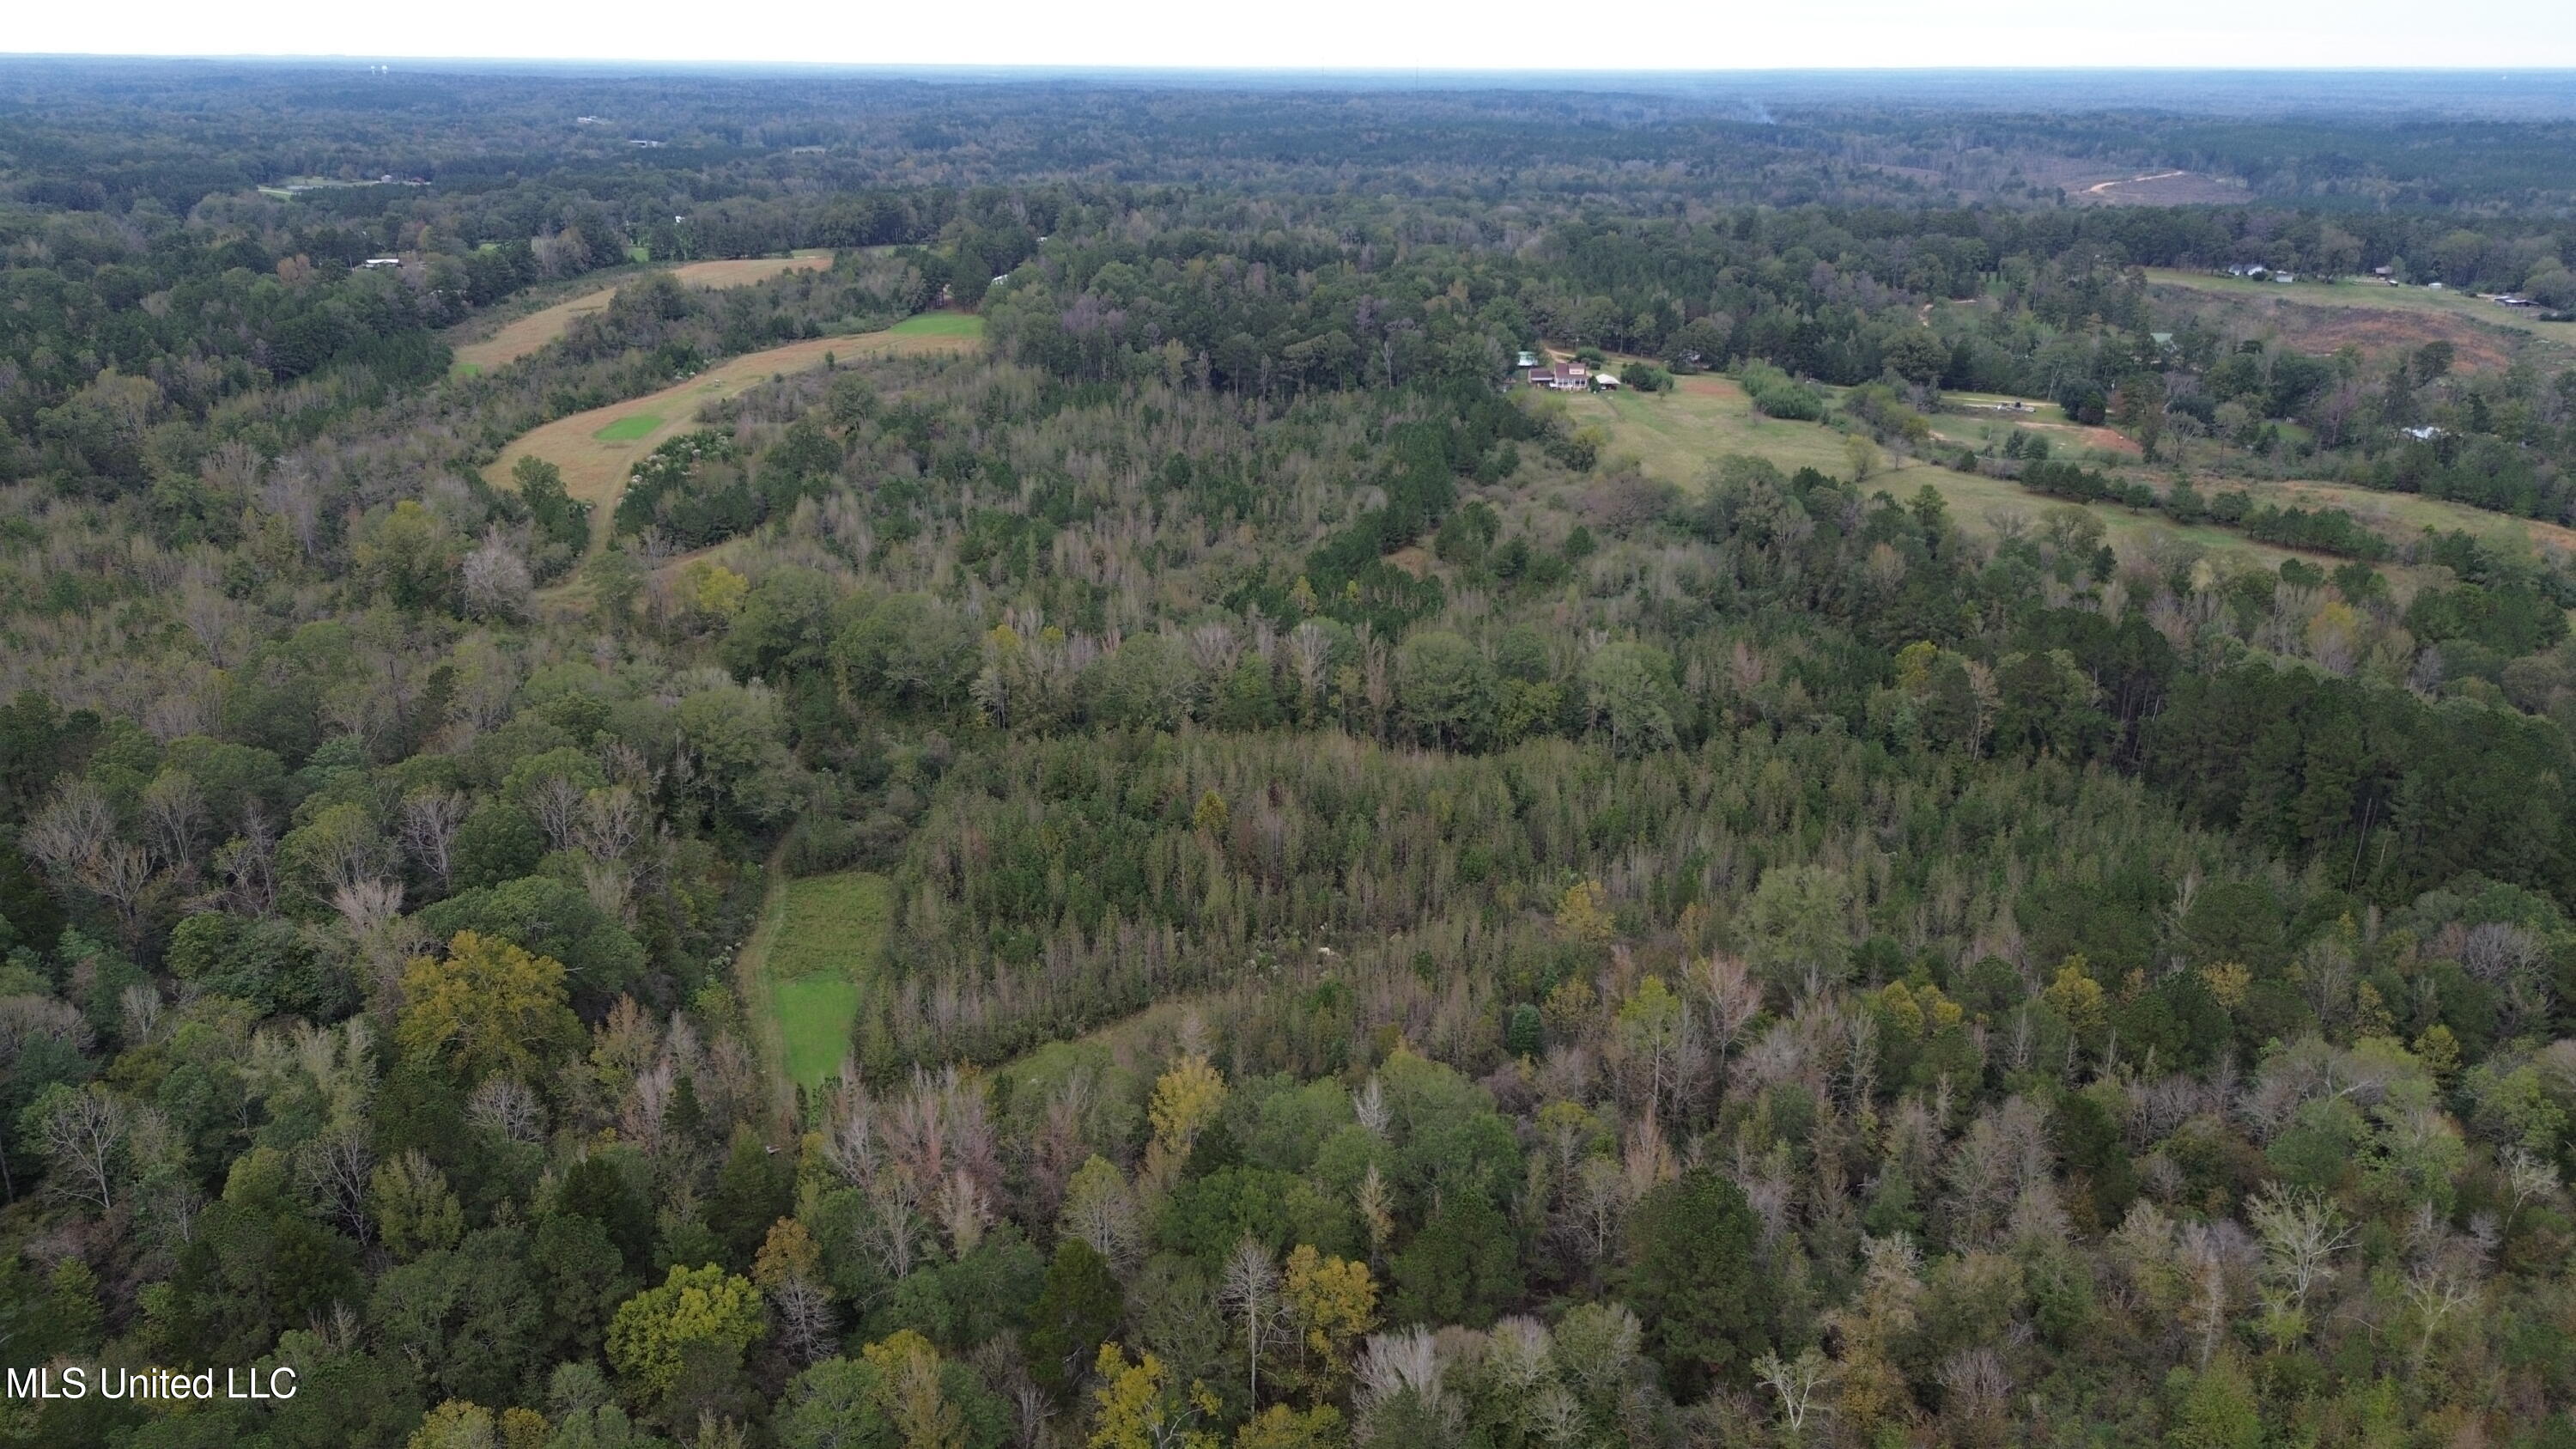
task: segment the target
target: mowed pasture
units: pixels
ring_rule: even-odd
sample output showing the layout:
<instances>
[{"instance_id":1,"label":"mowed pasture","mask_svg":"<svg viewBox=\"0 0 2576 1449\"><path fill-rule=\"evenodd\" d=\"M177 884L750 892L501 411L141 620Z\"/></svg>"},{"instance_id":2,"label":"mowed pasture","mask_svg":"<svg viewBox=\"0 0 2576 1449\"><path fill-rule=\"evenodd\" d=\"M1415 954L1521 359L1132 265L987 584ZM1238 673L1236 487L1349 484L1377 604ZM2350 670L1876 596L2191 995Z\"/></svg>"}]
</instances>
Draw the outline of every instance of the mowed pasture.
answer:
<instances>
[{"instance_id":1,"label":"mowed pasture","mask_svg":"<svg viewBox=\"0 0 2576 1449\"><path fill-rule=\"evenodd\" d=\"M511 486L511 470L521 456L535 456L558 466L570 496L591 504L595 540L606 538L615 505L636 462L665 441L697 426L699 410L710 403L729 399L770 378L821 366L825 358L953 354L971 351L981 343L982 318L934 313L942 320L929 327L918 316L885 331L807 339L729 360L657 392L562 418L533 430L506 447L484 474L495 487Z\"/></svg>"},{"instance_id":2,"label":"mowed pasture","mask_svg":"<svg viewBox=\"0 0 2576 1449\"><path fill-rule=\"evenodd\" d=\"M899 336L981 337L984 325L983 318L974 314L942 311L921 313L905 319L886 330L888 335Z\"/></svg>"},{"instance_id":3,"label":"mowed pasture","mask_svg":"<svg viewBox=\"0 0 2576 1449\"><path fill-rule=\"evenodd\" d=\"M663 420L655 414L645 413L621 418L598 431L594 436L595 440L612 443L632 441L649 435L659 429Z\"/></svg>"},{"instance_id":4,"label":"mowed pasture","mask_svg":"<svg viewBox=\"0 0 2576 1449\"><path fill-rule=\"evenodd\" d=\"M454 370L462 375L494 369L525 356L566 334L577 317L604 310L619 288L637 278L630 276L616 285L593 290L504 323L487 337L453 346ZM828 268L833 261L830 251L801 251L787 257L728 259L687 263L662 270L682 284L712 290L751 284L791 270Z\"/></svg>"},{"instance_id":5,"label":"mowed pasture","mask_svg":"<svg viewBox=\"0 0 2576 1449\"><path fill-rule=\"evenodd\" d=\"M774 887L760 930L739 961L740 979L769 1059L787 1087L815 1088L845 1061L862 993L881 963L894 905L893 883L884 876L862 871L786 880Z\"/></svg>"},{"instance_id":6,"label":"mowed pasture","mask_svg":"<svg viewBox=\"0 0 2576 1449\"><path fill-rule=\"evenodd\" d=\"M1600 425L1612 440L1603 457L1634 456L1647 473L1696 491L1709 464L1730 454L1761 455L1789 471L1804 466L1839 475L1849 469L1841 434L1814 424L1771 419L1755 411L1743 389L1730 379L1711 375L1677 377L1675 391L1663 395L1628 391L1564 395L1569 416L1575 423Z\"/></svg>"}]
</instances>

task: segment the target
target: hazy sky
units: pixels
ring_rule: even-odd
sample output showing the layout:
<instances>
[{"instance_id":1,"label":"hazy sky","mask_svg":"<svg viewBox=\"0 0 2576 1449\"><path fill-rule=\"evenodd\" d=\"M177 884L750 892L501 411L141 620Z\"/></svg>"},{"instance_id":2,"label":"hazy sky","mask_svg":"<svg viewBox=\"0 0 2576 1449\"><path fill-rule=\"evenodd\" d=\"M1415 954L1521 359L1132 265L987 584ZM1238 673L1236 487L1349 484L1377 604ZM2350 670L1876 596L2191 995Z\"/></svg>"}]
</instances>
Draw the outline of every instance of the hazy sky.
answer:
<instances>
[{"instance_id":1,"label":"hazy sky","mask_svg":"<svg viewBox=\"0 0 2576 1449\"><path fill-rule=\"evenodd\" d=\"M2576 4L2566 0L2448 0L2432 7L2407 0L2172 0L2156 6L2094 7L2042 0L1933 6L1914 0L1696 0L1649 5L1630 0L1316 0L1261 6L1197 0L1113 0L1107 4L992 0L970 5L852 3L848 0L622 0L615 4L474 0L403 4L372 0L264 0L249 7L143 0L112 5L16 0L0 51L113 54L406 56L1006 65L1636 70L1922 66L2435 67L2506 70L2576 66Z\"/></svg>"}]
</instances>

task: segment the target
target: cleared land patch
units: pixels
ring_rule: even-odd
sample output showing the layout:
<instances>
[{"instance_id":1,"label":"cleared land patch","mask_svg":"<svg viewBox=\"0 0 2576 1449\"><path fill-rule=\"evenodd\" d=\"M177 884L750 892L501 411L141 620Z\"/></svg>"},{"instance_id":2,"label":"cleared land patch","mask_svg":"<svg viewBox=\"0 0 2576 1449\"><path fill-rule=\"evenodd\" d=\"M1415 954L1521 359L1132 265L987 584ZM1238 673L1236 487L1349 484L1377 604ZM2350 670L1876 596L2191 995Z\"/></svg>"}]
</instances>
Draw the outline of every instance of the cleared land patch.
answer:
<instances>
[{"instance_id":1,"label":"cleared land patch","mask_svg":"<svg viewBox=\"0 0 2576 1449\"><path fill-rule=\"evenodd\" d=\"M2436 340L2452 341L2460 369L2474 371L2501 368L2511 362L2517 334L2576 348L2576 323L2544 323L2529 311L2505 308L2462 292L2414 287L2390 287L2375 279L2355 278L2332 285L2286 284L2165 269L2147 269L2149 281L2170 296L2180 292L2225 300L2242 316L2274 328L2285 344L2323 355L2350 343L2374 358Z\"/></svg>"},{"instance_id":2,"label":"cleared land patch","mask_svg":"<svg viewBox=\"0 0 2576 1449\"><path fill-rule=\"evenodd\" d=\"M563 336L577 317L604 310L619 287L611 286L590 291L506 323L487 338L454 346L454 370L464 376L508 364ZM717 290L757 282L790 270L827 268L833 259L829 251L804 251L788 257L715 260L687 263L668 269L668 274L684 285Z\"/></svg>"},{"instance_id":3,"label":"cleared land patch","mask_svg":"<svg viewBox=\"0 0 2576 1449\"><path fill-rule=\"evenodd\" d=\"M1682 378L1672 394L1588 394L1568 398L1570 416L1602 426L1610 440L1604 456L1635 456L1647 472L1696 494L1711 464L1732 453L1764 457L1787 471L1806 466L1842 478L1851 470L1841 433L1821 425L1764 418L1753 410L1749 398L1728 379L1704 375ZM2163 515L2106 502L2079 505L2031 491L2012 481L1883 454L1883 465L1865 484L1903 499L1927 484L1941 495L1962 527L1991 537L1994 519L2013 514L2032 520L2051 509L2080 506L2102 521L2106 539L2126 557L2137 557L2157 538L2187 539L2213 559L2272 569L2293 556L2329 563L2328 556L2281 548L2214 524L2179 525ZM2203 474L2193 480L2206 496L2240 487L2268 507L2344 508L2358 521L2397 542L2413 539L2425 529L2459 530L2492 542L2521 538L2551 556L2576 556L2576 530L2447 501L2315 481L2272 482ZM2069 425L2054 406L2034 404L2030 413L1941 413L1932 419L1940 436L1980 444L2016 426L2073 446L2095 446L2094 435L2107 435L2136 450L2109 430ZM2383 564L2392 579L2415 580L2423 571ZM1951 395L1953 404L2005 401L1980 395Z\"/></svg>"},{"instance_id":4,"label":"cleared land patch","mask_svg":"<svg viewBox=\"0 0 2576 1449\"><path fill-rule=\"evenodd\" d=\"M696 425L700 406L732 397L772 377L819 367L826 357L951 354L971 351L981 340L981 318L970 318L973 330L931 332L895 330L808 339L733 359L655 393L569 416L541 426L508 445L484 474L495 487L509 487L512 468L520 456L536 456L559 467L570 496L593 505L594 538L605 538L613 510L633 464L661 442ZM653 418L650 428L638 428L631 420ZM628 425L613 438L608 430Z\"/></svg>"},{"instance_id":5,"label":"cleared land patch","mask_svg":"<svg viewBox=\"0 0 2576 1449\"><path fill-rule=\"evenodd\" d=\"M1850 475L1844 434L1822 425L1771 419L1756 413L1743 390L1726 378L1703 375L1680 378L1673 394L1585 394L1568 399L1572 417L1602 425L1611 438L1605 456L1636 456L1647 473L1697 493L1711 464L1733 453L1764 457L1786 471L1807 466L1836 477ZM2178 537L2198 545L2210 555L2269 569L2295 554L2214 525L2178 526L2162 517L2113 504L2074 504L2031 492L2012 480L1975 475L1882 453L1884 464L1864 485L1870 491L1885 491L1903 500L1927 484L1941 495L1959 525L1981 536L1991 536L1995 518L2011 514L2034 520L2051 508L2080 506L2102 521L2106 539L2125 556L2136 556L2157 536ZM2054 406L2035 405L2029 414L1995 414L1995 427L2022 426L2070 443L2091 445L2090 434L2109 431L2068 425ZM1961 417L1942 413L1934 422L1946 431Z\"/></svg>"},{"instance_id":6,"label":"cleared land patch","mask_svg":"<svg viewBox=\"0 0 2576 1449\"><path fill-rule=\"evenodd\" d=\"M946 336L981 337L985 320L977 314L942 311L921 313L905 319L887 330L889 335L906 336Z\"/></svg>"},{"instance_id":7,"label":"cleared land patch","mask_svg":"<svg viewBox=\"0 0 2576 1449\"><path fill-rule=\"evenodd\" d=\"M881 962L894 902L893 885L885 876L865 872L846 872L780 882L773 890L757 939L741 958L742 983L753 1007L768 1055L786 1085L814 1089L845 1061L863 987Z\"/></svg>"},{"instance_id":8,"label":"cleared land patch","mask_svg":"<svg viewBox=\"0 0 2576 1449\"><path fill-rule=\"evenodd\" d=\"M629 442L650 435L662 425L662 418L652 413L640 413L618 419L594 433L594 438L603 442Z\"/></svg>"},{"instance_id":9,"label":"cleared land patch","mask_svg":"<svg viewBox=\"0 0 2576 1449\"><path fill-rule=\"evenodd\" d=\"M1656 395L1628 392L1574 394L1567 397L1568 414L1575 422L1601 425L1613 440L1604 457L1624 454L1636 457L1648 473L1696 490L1708 465L1731 453L1767 457L1788 471L1805 465L1836 474L1849 468L1841 435L1815 425L1768 418L1755 411L1743 389L1730 379L1709 375L1678 377L1673 393Z\"/></svg>"}]
</instances>

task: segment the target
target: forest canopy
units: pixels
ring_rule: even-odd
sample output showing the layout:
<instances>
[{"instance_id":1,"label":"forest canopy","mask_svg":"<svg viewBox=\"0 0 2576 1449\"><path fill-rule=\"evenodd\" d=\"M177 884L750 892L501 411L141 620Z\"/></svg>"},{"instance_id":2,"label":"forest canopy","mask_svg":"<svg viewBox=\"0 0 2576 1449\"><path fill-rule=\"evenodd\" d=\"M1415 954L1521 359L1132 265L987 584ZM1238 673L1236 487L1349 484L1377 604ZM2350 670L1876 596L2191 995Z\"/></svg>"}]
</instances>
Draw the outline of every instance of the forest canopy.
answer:
<instances>
[{"instance_id":1,"label":"forest canopy","mask_svg":"<svg viewBox=\"0 0 2576 1449\"><path fill-rule=\"evenodd\" d=\"M0 1356L9 1368L292 1370L293 1398L0 1400L0 1443L113 1448L651 1449L1691 1446L2576 1444L2576 641L2576 342L2576 188L2557 115L2267 109L2216 83L2162 106L2012 85L1985 99L1636 91L454 73L14 61L0 67ZM2102 200L2099 179L2188 168L2216 198Z\"/></svg>"}]
</instances>

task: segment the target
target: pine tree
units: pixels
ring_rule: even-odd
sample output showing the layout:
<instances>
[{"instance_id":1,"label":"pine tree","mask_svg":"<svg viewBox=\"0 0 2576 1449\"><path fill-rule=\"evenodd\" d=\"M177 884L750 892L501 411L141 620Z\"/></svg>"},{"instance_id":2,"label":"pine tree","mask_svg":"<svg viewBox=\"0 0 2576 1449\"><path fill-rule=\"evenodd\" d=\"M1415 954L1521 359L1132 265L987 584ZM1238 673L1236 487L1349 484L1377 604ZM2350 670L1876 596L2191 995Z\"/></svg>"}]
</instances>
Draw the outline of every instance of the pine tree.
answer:
<instances>
[{"instance_id":1,"label":"pine tree","mask_svg":"<svg viewBox=\"0 0 2576 1449\"><path fill-rule=\"evenodd\" d=\"M1632 1228L1632 1260L1625 1279L1626 1298L1647 1328L1648 1343L1680 1400L1698 1398L1716 1380L1740 1381L1753 1360L1771 1349L1769 1291L1753 1262L1758 1227L1742 1191L1710 1168L1696 1167L1649 1193L1636 1212Z\"/></svg>"},{"instance_id":2,"label":"pine tree","mask_svg":"<svg viewBox=\"0 0 2576 1449\"><path fill-rule=\"evenodd\" d=\"M1107 1259L1080 1237L1067 1236L1059 1242L1040 1297L1032 1312L1027 1341L1032 1377L1053 1395L1063 1399L1096 1358L1101 1345L1117 1331L1125 1311L1124 1294Z\"/></svg>"}]
</instances>

